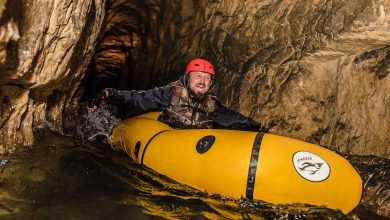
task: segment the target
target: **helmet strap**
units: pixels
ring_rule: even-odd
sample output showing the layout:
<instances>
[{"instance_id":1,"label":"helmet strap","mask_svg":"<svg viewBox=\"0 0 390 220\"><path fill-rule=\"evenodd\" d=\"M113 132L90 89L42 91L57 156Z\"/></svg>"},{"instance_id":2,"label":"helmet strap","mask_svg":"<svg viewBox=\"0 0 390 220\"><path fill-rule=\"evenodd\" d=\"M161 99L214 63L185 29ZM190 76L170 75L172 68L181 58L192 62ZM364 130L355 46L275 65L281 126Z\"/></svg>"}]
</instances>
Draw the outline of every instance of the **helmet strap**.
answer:
<instances>
[{"instance_id":1,"label":"helmet strap","mask_svg":"<svg viewBox=\"0 0 390 220\"><path fill-rule=\"evenodd\" d=\"M185 88L189 88L189 75L187 74L180 76L180 79L182 83Z\"/></svg>"},{"instance_id":2,"label":"helmet strap","mask_svg":"<svg viewBox=\"0 0 390 220\"><path fill-rule=\"evenodd\" d=\"M210 86L210 88L208 92L206 93L207 95L213 93L216 88L216 85L214 79L212 79Z\"/></svg>"}]
</instances>

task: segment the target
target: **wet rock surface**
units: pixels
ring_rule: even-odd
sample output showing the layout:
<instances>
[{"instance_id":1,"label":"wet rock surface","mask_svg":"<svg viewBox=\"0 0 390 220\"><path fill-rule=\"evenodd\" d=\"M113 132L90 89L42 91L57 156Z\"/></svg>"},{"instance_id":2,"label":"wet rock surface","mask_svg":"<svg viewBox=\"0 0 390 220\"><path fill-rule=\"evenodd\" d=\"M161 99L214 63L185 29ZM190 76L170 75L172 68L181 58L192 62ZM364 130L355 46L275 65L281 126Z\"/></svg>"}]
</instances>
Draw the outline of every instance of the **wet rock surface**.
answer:
<instances>
[{"instance_id":1,"label":"wet rock surface","mask_svg":"<svg viewBox=\"0 0 390 220\"><path fill-rule=\"evenodd\" d=\"M123 89L145 89L163 85L179 76L188 60L195 57L204 57L211 60L216 66L217 72L218 93L223 103L266 125L274 133L307 141L352 154L390 156L390 115L389 50L390 34L389 20L390 2L379 0L332 1L322 0L313 2L297 1L199 1L185 0L169 1L109 0L76 2L70 1L52 2L39 1L32 3L19 0L7 2L1 21L1 75L0 79L1 99L1 149L3 153L19 145L31 145L33 141L32 129L43 122L54 129L61 130L61 111L78 101L82 94L88 99L103 87L112 87Z\"/></svg>"},{"instance_id":2,"label":"wet rock surface","mask_svg":"<svg viewBox=\"0 0 390 220\"><path fill-rule=\"evenodd\" d=\"M230 106L245 114L253 117L270 128L272 133L293 137L354 154L371 154L389 157L389 128L390 124L389 105L389 80L387 76L389 69L387 62L389 39L388 15L379 11L389 11L389 3L382 1L356 1L347 3L342 1L318 1L314 2L294 1L246 1L240 4L225 5L221 3L215 3L209 6L209 16L205 16L207 26L194 36L203 36L204 47L209 49L206 54L213 52L220 75L218 79L220 97Z\"/></svg>"},{"instance_id":3,"label":"wet rock surface","mask_svg":"<svg viewBox=\"0 0 390 220\"><path fill-rule=\"evenodd\" d=\"M161 86L178 77L183 71L187 61L195 57L205 57L215 63L217 71L218 95L224 103L245 115L250 116L270 128L272 133L288 136L353 154L375 155L389 158L390 154L390 127L389 99L390 81L388 76L389 70L389 53L390 33L389 18L390 4L385 1L371 1L359 0L351 2L339 1L317 1L313 2L295 1L172 1L168 2L154 1L116 1L112 0L107 11L113 15L106 18L104 33L116 33L115 37L109 34L101 35L102 39L98 45L101 50L94 56L87 96L105 87L112 87L120 89L149 89L155 86ZM119 6L124 9L118 14ZM121 57L112 56L113 53Z\"/></svg>"},{"instance_id":4,"label":"wet rock surface","mask_svg":"<svg viewBox=\"0 0 390 220\"><path fill-rule=\"evenodd\" d=\"M344 155L351 163L355 167L362 178L363 182L363 193L361 201L359 206L367 210L370 210L378 215L383 216L390 217L390 181L389 183L390 175L390 160L378 157L372 156L350 156Z\"/></svg>"},{"instance_id":5,"label":"wet rock surface","mask_svg":"<svg viewBox=\"0 0 390 220\"><path fill-rule=\"evenodd\" d=\"M31 1L13 0L7 2L0 23L0 137L0 153L4 153L13 149L18 145L28 146L32 144L34 139L32 131L35 127L43 125L61 131L62 111L77 100L79 88L84 77L86 68L94 51L94 46L104 15L104 0L88 1Z\"/></svg>"}]
</instances>

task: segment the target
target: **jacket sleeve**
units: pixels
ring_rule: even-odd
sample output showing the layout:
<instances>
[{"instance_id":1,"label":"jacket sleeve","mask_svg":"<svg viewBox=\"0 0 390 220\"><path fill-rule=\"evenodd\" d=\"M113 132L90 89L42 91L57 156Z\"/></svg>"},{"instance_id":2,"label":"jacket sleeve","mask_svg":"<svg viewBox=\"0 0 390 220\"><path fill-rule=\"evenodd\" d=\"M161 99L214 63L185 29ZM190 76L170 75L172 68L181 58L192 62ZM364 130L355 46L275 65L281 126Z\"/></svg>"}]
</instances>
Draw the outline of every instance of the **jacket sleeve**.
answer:
<instances>
[{"instance_id":1,"label":"jacket sleeve","mask_svg":"<svg viewBox=\"0 0 390 220\"><path fill-rule=\"evenodd\" d=\"M241 130L252 131L258 131L262 128L260 124L259 124L251 118L250 117L246 117L235 111L228 108L222 104L217 100L215 100L215 109L211 114L210 116L213 121L217 124L217 127L229 129Z\"/></svg>"},{"instance_id":2,"label":"jacket sleeve","mask_svg":"<svg viewBox=\"0 0 390 220\"><path fill-rule=\"evenodd\" d=\"M149 90L144 91L128 90L129 91L123 90L107 89L109 94L107 100L108 103L119 107L122 109L126 109L129 113L125 115L135 115L153 111L158 111L170 105L171 93L170 87L166 86L165 87L161 87Z\"/></svg>"}]
</instances>

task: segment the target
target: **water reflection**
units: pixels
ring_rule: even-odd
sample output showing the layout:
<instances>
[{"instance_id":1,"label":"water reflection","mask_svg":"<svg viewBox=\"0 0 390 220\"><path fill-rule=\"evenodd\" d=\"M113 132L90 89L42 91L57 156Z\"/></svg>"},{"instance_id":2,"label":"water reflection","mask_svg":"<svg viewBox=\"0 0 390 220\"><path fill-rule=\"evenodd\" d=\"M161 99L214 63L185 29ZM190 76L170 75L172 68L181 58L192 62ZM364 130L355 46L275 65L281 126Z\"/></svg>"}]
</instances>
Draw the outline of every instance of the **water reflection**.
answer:
<instances>
[{"instance_id":1,"label":"water reflection","mask_svg":"<svg viewBox=\"0 0 390 220\"><path fill-rule=\"evenodd\" d=\"M7 219L387 219L375 213L378 207L374 201L372 207L361 205L350 214L345 215L339 211L299 204L293 205L274 205L259 201L252 201L245 199L234 200L217 195L210 195L175 182L140 165L131 162L127 155L112 148L105 139L106 135L97 135L93 138L90 136L100 132L104 134L106 128L80 123L79 129L84 137L77 139L43 130L37 132L38 141L32 148L17 151L12 154L0 157L1 164L0 169L0 219ZM384 193L389 192L388 179L377 179L389 177L388 173L379 177L372 177L366 185L378 186L373 181L383 181L382 185ZM378 167L371 167L367 169L364 158L359 160L350 157L362 171L369 174L378 171ZM384 162L381 166L389 166L389 162L383 159L377 159ZM370 201L371 196L363 197ZM96 123L102 125L99 119ZM90 115L86 117L95 117Z\"/></svg>"}]
</instances>

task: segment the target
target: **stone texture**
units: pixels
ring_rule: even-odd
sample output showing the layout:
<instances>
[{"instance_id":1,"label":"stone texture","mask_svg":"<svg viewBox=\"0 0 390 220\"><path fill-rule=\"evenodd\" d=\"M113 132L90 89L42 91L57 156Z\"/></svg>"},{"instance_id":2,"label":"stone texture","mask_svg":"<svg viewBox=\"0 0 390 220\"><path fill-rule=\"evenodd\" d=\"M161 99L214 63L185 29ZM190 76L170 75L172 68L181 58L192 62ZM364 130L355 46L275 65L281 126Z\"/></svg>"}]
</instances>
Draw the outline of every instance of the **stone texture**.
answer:
<instances>
[{"instance_id":1,"label":"stone texture","mask_svg":"<svg viewBox=\"0 0 390 220\"><path fill-rule=\"evenodd\" d=\"M6 0L0 0L0 19L1 17L3 12L5 8L5 6Z\"/></svg>"},{"instance_id":2,"label":"stone texture","mask_svg":"<svg viewBox=\"0 0 390 220\"><path fill-rule=\"evenodd\" d=\"M388 181L390 177L390 160L388 159L372 156L364 156L344 155L351 163L359 173L362 178L364 189L360 203L359 207L360 206L375 213L379 215L377 219L381 219L380 216L386 216L388 219L390 216L390 182ZM359 211L358 207L355 211Z\"/></svg>"},{"instance_id":3,"label":"stone texture","mask_svg":"<svg viewBox=\"0 0 390 220\"><path fill-rule=\"evenodd\" d=\"M343 1L318 0L310 2L300 0L284 1L207 1L179 0L171 1L149 0L116 0L75 3L69 0L64 2L40 1L32 3L18 0L11 2L3 15L1 27L8 29L1 41L7 48L6 57L2 55L0 85L26 92L28 100L19 117L26 127L35 126L43 122L54 128L61 127L61 111L79 97L78 91L84 88L80 84L91 55L98 30L101 29L95 54L89 66L85 98L90 97L103 87L114 87L124 89L146 89L164 84L177 78L188 60L195 57L205 57L215 63L217 71L218 95L225 104L253 118L269 127L273 133L308 141L348 153L390 157L389 68L389 22L390 2L382 0L365 0ZM12 142L19 126L10 126L8 116L2 115L2 138L4 143L29 145L33 139ZM2 94L3 104L10 100L22 104L25 96L21 92L18 97ZM12 105L7 105L2 112L12 112ZM108 11L102 24L103 7ZM40 8L43 4L49 9L47 13ZM24 11L22 13L11 13L12 9ZM34 16L39 8L40 16Z\"/></svg>"},{"instance_id":4,"label":"stone texture","mask_svg":"<svg viewBox=\"0 0 390 220\"><path fill-rule=\"evenodd\" d=\"M215 53L221 76L217 81L225 86L220 87L220 94L226 103L246 115L250 115L270 128L272 133L293 137L354 154L372 154L390 157L390 126L389 101L390 84L388 58L389 54L390 32L389 22L390 3L383 1L362 1L319 1L312 2L298 1L264 1L260 4L255 1L246 1L242 4L226 6L218 2L211 5L207 22L210 37L204 39L206 48L211 48L207 53Z\"/></svg>"},{"instance_id":5,"label":"stone texture","mask_svg":"<svg viewBox=\"0 0 390 220\"><path fill-rule=\"evenodd\" d=\"M126 4L125 11L133 12L113 15L106 19L105 33L116 33L117 36L106 35L99 45L100 49L94 60L99 71L92 71L90 78L95 84L87 89L93 93L104 87L113 87L121 89L146 89L164 84L177 78L188 60L195 57L206 57L215 63L217 71L218 94L223 102L247 116L251 116L271 129L271 133L292 137L353 154L372 154L390 158L389 69L389 56L390 30L389 23L390 3L382 0L365 0L343 1L319 0L312 2L298 0L288 1L194 1L190 0L174 1L138 1L112 0L110 12L119 11L118 4ZM119 58L112 55L112 44L123 55ZM120 42L124 36L128 36L126 42ZM113 71L106 71L109 66ZM125 24L129 27L123 31Z\"/></svg>"},{"instance_id":6,"label":"stone texture","mask_svg":"<svg viewBox=\"0 0 390 220\"><path fill-rule=\"evenodd\" d=\"M104 15L104 0L86 1L57 1L47 0L33 1L14 0L6 2L6 9L2 16L0 26L0 98L1 102L0 121L0 154L11 150L18 145L30 146L33 142L33 129L38 126L44 125L56 130L61 131L62 112L64 108L77 100L79 96L78 89L85 73L86 68L94 51L95 44Z\"/></svg>"}]
</instances>

